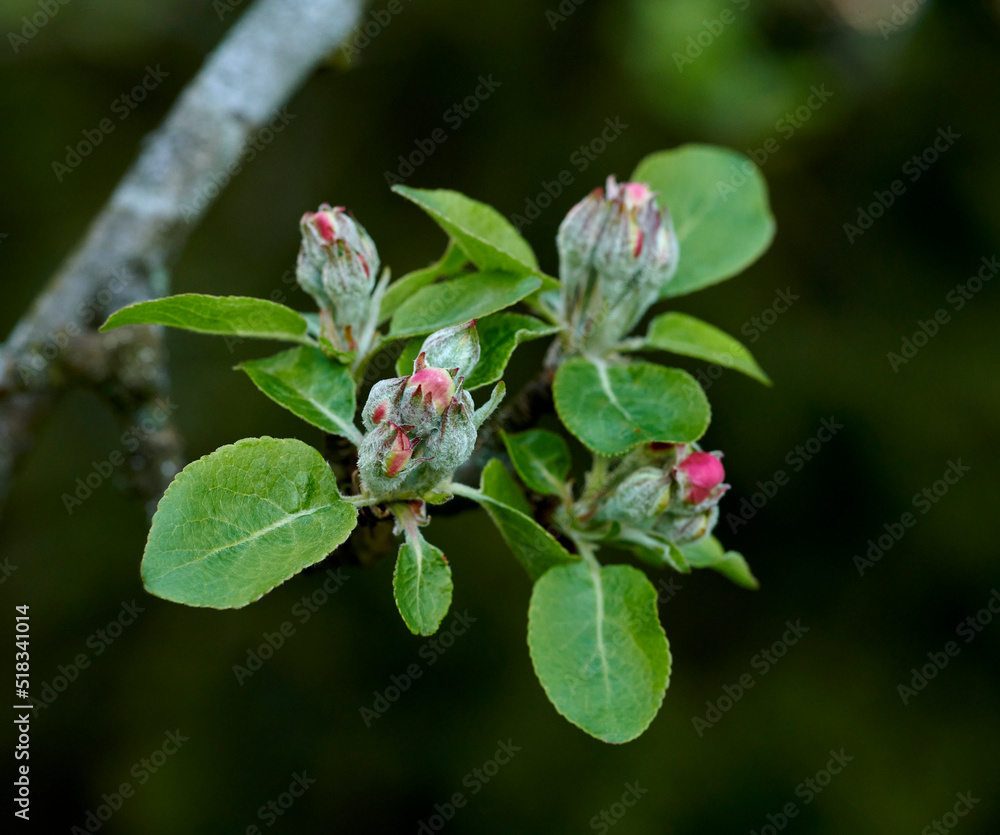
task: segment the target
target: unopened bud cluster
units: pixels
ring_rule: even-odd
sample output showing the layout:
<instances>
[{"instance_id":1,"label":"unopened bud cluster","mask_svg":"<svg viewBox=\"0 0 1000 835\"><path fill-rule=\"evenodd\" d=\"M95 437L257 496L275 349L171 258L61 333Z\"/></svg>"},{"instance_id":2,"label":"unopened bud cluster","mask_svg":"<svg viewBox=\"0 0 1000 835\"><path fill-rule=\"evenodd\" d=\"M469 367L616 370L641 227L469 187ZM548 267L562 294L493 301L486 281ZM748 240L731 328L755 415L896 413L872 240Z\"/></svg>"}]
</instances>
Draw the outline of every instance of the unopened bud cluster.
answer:
<instances>
[{"instance_id":1,"label":"unopened bud cluster","mask_svg":"<svg viewBox=\"0 0 1000 835\"><path fill-rule=\"evenodd\" d=\"M652 444L638 452L643 463L620 480L598 508L596 518L651 531L678 545L691 543L712 532L718 519L718 502L730 486L723 483L725 475L720 452L702 452L695 445Z\"/></svg>"},{"instance_id":2,"label":"unopened bud cluster","mask_svg":"<svg viewBox=\"0 0 1000 835\"><path fill-rule=\"evenodd\" d=\"M627 335L656 300L676 271L680 251L669 213L657 205L654 193L643 183L617 183L614 177L609 177L604 191L598 188L570 210L560 227L557 238L559 254L563 316L568 326L572 349L606 353Z\"/></svg>"},{"instance_id":3,"label":"unopened bud cluster","mask_svg":"<svg viewBox=\"0 0 1000 835\"><path fill-rule=\"evenodd\" d=\"M475 447L478 427L487 415L476 411L471 395L463 389L464 378L472 371L481 356L475 321L437 331L424 341L411 375L380 381L373 386L362 414L366 434L359 448L358 465L362 485L368 493L378 497L422 496L450 478L456 468L467 460Z\"/></svg>"},{"instance_id":4,"label":"unopened bud cluster","mask_svg":"<svg viewBox=\"0 0 1000 835\"><path fill-rule=\"evenodd\" d=\"M372 296L380 265L378 253L373 241L364 228L341 207L332 208L324 203L317 212L306 212L300 222L302 241L297 263L297 281L316 301L324 318L324 335L340 350L354 350L359 333L377 311L372 310Z\"/></svg>"}]
</instances>

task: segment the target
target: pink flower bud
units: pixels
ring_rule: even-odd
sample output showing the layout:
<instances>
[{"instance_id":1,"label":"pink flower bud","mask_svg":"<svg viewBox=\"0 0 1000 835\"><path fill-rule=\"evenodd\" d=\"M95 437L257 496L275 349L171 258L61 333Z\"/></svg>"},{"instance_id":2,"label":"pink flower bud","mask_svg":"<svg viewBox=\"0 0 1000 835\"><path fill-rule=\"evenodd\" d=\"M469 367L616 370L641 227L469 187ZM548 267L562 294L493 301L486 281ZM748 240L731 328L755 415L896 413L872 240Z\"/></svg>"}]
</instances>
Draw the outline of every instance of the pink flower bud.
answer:
<instances>
[{"instance_id":1,"label":"pink flower bud","mask_svg":"<svg viewBox=\"0 0 1000 835\"><path fill-rule=\"evenodd\" d=\"M297 264L297 281L317 302L321 309L330 311L337 326L357 325L365 319L380 264L375 244L364 228L341 207L331 207L324 203L317 212L305 212L300 222L302 241Z\"/></svg>"},{"instance_id":2,"label":"pink flower bud","mask_svg":"<svg viewBox=\"0 0 1000 835\"><path fill-rule=\"evenodd\" d=\"M600 351L612 347L636 325L676 271L679 252L669 213L657 205L654 192L644 183L629 182L618 184L614 177L609 177L604 191L597 189L572 209L561 224L557 240L560 256L560 278L562 283L563 313L577 341Z\"/></svg>"},{"instance_id":3,"label":"pink flower bud","mask_svg":"<svg viewBox=\"0 0 1000 835\"><path fill-rule=\"evenodd\" d=\"M679 480L681 484L685 501L690 504L700 504L710 498L725 478L724 468L719 458L711 453L703 452L692 452L676 465Z\"/></svg>"},{"instance_id":4,"label":"pink flower bud","mask_svg":"<svg viewBox=\"0 0 1000 835\"><path fill-rule=\"evenodd\" d=\"M388 424L396 433L388 450L383 460L383 474L391 479L401 473L410 462L415 446L419 443L419 439L411 440L401 428L395 424Z\"/></svg>"},{"instance_id":5,"label":"pink flower bud","mask_svg":"<svg viewBox=\"0 0 1000 835\"><path fill-rule=\"evenodd\" d=\"M456 382L451 373L445 369L432 366L425 366L411 375L407 384L407 392L414 406L419 401L425 409L433 409L437 416L441 416L448 407L457 390Z\"/></svg>"}]
</instances>

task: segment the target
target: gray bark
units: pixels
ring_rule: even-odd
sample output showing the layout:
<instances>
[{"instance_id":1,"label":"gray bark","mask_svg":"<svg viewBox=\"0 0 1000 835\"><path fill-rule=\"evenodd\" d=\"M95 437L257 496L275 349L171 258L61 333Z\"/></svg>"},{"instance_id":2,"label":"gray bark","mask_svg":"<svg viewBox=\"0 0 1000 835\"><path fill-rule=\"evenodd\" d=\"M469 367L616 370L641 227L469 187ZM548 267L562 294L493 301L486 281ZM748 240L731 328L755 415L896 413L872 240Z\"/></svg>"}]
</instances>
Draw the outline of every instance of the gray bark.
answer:
<instances>
[{"instance_id":1,"label":"gray bark","mask_svg":"<svg viewBox=\"0 0 1000 835\"><path fill-rule=\"evenodd\" d=\"M95 332L108 313L132 302L164 295L168 290L168 271L177 258L189 234L228 179L224 172L241 160L259 131L279 115L283 105L311 73L345 38L358 21L362 0L259 0L240 19L183 92L162 125L146 139L139 154L84 237L0 348L0 509L5 502L19 467L32 449L34 436L66 390L74 387L94 389L107 401L124 427L158 425L143 435L143 448L129 468L135 489L152 507L182 462L179 439L165 407L168 388L162 332L154 327L129 327L101 335Z\"/></svg>"}]
</instances>

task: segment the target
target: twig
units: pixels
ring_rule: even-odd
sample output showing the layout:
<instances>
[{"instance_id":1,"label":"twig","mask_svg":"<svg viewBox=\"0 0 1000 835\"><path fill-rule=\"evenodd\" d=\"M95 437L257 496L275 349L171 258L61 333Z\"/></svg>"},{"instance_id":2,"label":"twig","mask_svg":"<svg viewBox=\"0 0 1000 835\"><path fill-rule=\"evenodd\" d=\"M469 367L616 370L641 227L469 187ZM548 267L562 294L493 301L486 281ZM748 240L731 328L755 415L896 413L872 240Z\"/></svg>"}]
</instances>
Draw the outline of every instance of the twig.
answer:
<instances>
[{"instance_id":1,"label":"twig","mask_svg":"<svg viewBox=\"0 0 1000 835\"><path fill-rule=\"evenodd\" d=\"M67 389L77 387L95 389L113 407L120 422L133 427L167 394L163 339L159 329L134 327L101 337L94 332L107 313L134 301L165 295L168 269L178 257L187 237L227 181L226 170L240 161L252 136L277 117L282 106L316 66L348 35L358 18L361 0L259 0L236 24L181 95L161 127L147 138L138 156L82 240L0 348L0 507L5 503L18 468L32 448L35 433ZM179 438L167 423L145 436L141 461L132 460L133 487L154 504L180 462Z\"/></svg>"}]
</instances>

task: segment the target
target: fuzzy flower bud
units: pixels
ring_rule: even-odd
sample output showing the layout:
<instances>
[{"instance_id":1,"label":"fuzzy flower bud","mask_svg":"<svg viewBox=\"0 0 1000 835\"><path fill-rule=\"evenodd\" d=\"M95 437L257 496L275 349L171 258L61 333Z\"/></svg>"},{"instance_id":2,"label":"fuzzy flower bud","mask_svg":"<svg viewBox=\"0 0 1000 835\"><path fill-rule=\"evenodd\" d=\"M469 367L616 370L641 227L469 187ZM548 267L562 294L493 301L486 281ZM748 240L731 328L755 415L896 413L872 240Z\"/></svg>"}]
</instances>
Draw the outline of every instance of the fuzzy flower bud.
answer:
<instances>
[{"instance_id":1,"label":"fuzzy flower bud","mask_svg":"<svg viewBox=\"0 0 1000 835\"><path fill-rule=\"evenodd\" d=\"M466 461L473 451L478 435L474 400L462 387L463 378L457 372L468 364L470 370L478 356L478 342L473 323L435 333L427 341L435 359L440 359L447 350L452 352L444 358L459 361L456 369L427 364L427 351L422 352L415 363L413 375L380 381L372 387L362 413L366 434L359 447L358 466L362 483L367 491L379 497L423 495L450 478L456 468ZM491 403L500 401L495 391Z\"/></svg>"},{"instance_id":2,"label":"fuzzy flower bud","mask_svg":"<svg viewBox=\"0 0 1000 835\"><path fill-rule=\"evenodd\" d=\"M693 505L700 505L712 498L717 500L728 487L722 484L725 474L719 452L711 453L696 451L690 453L676 464L676 477L684 501Z\"/></svg>"},{"instance_id":3,"label":"fuzzy flower bud","mask_svg":"<svg viewBox=\"0 0 1000 835\"><path fill-rule=\"evenodd\" d=\"M398 418L398 406L408 378L404 377L398 377L379 381L373 385L362 413L362 420L366 430L371 431L375 426Z\"/></svg>"},{"instance_id":4,"label":"fuzzy flower bud","mask_svg":"<svg viewBox=\"0 0 1000 835\"><path fill-rule=\"evenodd\" d=\"M420 439L412 440L405 431L410 427L401 427L387 420L377 426L365 436L358 450L358 468L362 483L369 492L379 494L388 494L401 487L409 469L413 463L412 459L414 450Z\"/></svg>"},{"instance_id":5,"label":"fuzzy flower bud","mask_svg":"<svg viewBox=\"0 0 1000 835\"><path fill-rule=\"evenodd\" d=\"M668 512L658 519L654 529L676 545L683 545L692 543L711 533L717 523L719 515L719 509L716 504L692 514L672 513Z\"/></svg>"},{"instance_id":6,"label":"fuzzy flower bud","mask_svg":"<svg viewBox=\"0 0 1000 835\"><path fill-rule=\"evenodd\" d=\"M631 330L655 301L676 270L680 251L669 213L659 208L653 192L643 183L619 183L609 176L604 193L597 189L570 211L561 225L557 239L559 250L564 315L572 327L578 341L596 348L610 348Z\"/></svg>"},{"instance_id":7,"label":"fuzzy flower bud","mask_svg":"<svg viewBox=\"0 0 1000 835\"><path fill-rule=\"evenodd\" d=\"M419 494L431 490L441 482L450 478L455 469L465 462L473 452L476 443L477 433L472 417L473 407L471 396L465 392L460 392L451 402L443 413L439 425L428 436L419 449L423 462L407 480L406 486Z\"/></svg>"},{"instance_id":8,"label":"fuzzy flower bud","mask_svg":"<svg viewBox=\"0 0 1000 835\"><path fill-rule=\"evenodd\" d=\"M479 360L481 351L478 333L475 326L477 320L472 320L467 323L446 328L437 331L426 338L421 347L421 357L415 365L415 371L419 373L418 365L427 365L447 369L457 369L457 377L468 377Z\"/></svg>"},{"instance_id":9,"label":"fuzzy flower bud","mask_svg":"<svg viewBox=\"0 0 1000 835\"><path fill-rule=\"evenodd\" d=\"M565 310L570 311L585 305L593 288L594 280L592 265L594 248L608 218L611 206L604 198L603 189L597 188L571 209L560 225L557 235L557 246L560 262L560 277Z\"/></svg>"},{"instance_id":10,"label":"fuzzy flower bud","mask_svg":"<svg viewBox=\"0 0 1000 835\"><path fill-rule=\"evenodd\" d=\"M433 411L439 418L449 405L457 389L455 378L448 370L438 367L426 366L409 377L404 395L419 402L422 407Z\"/></svg>"},{"instance_id":11,"label":"fuzzy flower bud","mask_svg":"<svg viewBox=\"0 0 1000 835\"><path fill-rule=\"evenodd\" d=\"M374 243L364 228L340 207L332 208L324 203L317 212L306 212L300 222L302 241L297 264L297 281L317 302L321 309L329 311L335 324L341 327L352 325L356 327L368 317L370 300L380 266L378 253Z\"/></svg>"},{"instance_id":12,"label":"fuzzy flower bud","mask_svg":"<svg viewBox=\"0 0 1000 835\"><path fill-rule=\"evenodd\" d=\"M610 497L600 508L596 518L613 520L640 525L654 519L665 511L670 502L672 481L669 472L653 467L642 467L631 474L618 486Z\"/></svg>"},{"instance_id":13,"label":"fuzzy flower bud","mask_svg":"<svg viewBox=\"0 0 1000 835\"><path fill-rule=\"evenodd\" d=\"M678 459L672 470L681 501L672 503L656 523L655 529L677 544L684 544L696 541L711 532L717 523L719 515L718 502L730 486L722 482L725 475L721 459L722 453L717 451L710 453L682 446L677 449Z\"/></svg>"},{"instance_id":14,"label":"fuzzy flower bud","mask_svg":"<svg viewBox=\"0 0 1000 835\"><path fill-rule=\"evenodd\" d=\"M457 382L451 372L442 368L427 366L409 376L401 394L397 412L401 420L415 427L415 431L426 437L437 426L459 390Z\"/></svg>"}]
</instances>

